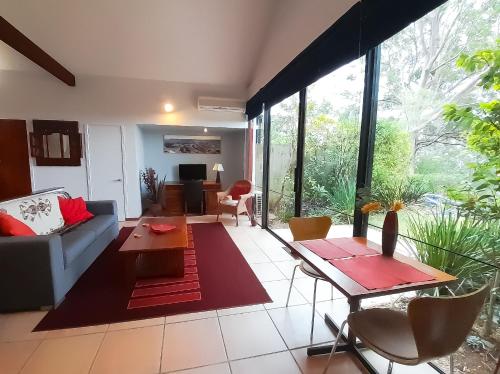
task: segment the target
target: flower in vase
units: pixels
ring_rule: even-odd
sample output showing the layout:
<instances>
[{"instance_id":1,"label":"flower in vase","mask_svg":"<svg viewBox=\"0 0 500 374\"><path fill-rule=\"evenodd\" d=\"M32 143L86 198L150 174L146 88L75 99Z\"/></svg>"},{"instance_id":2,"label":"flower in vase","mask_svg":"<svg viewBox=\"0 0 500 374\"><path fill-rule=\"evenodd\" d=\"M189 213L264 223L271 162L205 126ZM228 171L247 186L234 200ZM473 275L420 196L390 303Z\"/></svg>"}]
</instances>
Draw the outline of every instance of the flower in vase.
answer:
<instances>
[{"instance_id":1,"label":"flower in vase","mask_svg":"<svg viewBox=\"0 0 500 374\"><path fill-rule=\"evenodd\" d=\"M361 209L361 212L364 214L380 210L382 207L380 203L375 201L371 201L373 202L366 203Z\"/></svg>"},{"instance_id":2,"label":"flower in vase","mask_svg":"<svg viewBox=\"0 0 500 374\"><path fill-rule=\"evenodd\" d=\"M397 212L405 207L404 203L402 201L398 200L392 204L392 205L390 210L396 212Z\"/></svg>"}]
</instances>

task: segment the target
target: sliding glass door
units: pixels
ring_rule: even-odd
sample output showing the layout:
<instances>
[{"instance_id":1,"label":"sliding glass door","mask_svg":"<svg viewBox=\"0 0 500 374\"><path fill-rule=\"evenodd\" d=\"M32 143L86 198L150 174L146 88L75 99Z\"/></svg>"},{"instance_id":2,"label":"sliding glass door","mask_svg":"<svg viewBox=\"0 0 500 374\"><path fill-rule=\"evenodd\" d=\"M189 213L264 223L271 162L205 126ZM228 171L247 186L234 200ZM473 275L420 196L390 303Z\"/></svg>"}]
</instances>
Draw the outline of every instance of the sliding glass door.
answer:
<instances>
[{"instance_id":1,"label":"sliding glass door","mask_svg":"<svg viewBox=\"0 0 500 374\"><path fill-rule=\"evenodd\" d=\"M254 210L255 208L254 215L256 220L259 225L262 225L263 194L264 188L263 178L264 156L264 136L263 115L261 114L254 119L252 124L253 134L253 149L252 153L253 157L252 172L252 179L255 195Z\"/></svg>"},{"instance_id":2,"label":"sliding glass door","mask_svg":"<svg viewBox=\"0 0 500 374\"><path fill-rule=\"evenodd\" d=\"M304 169L302 203L302 216L311 216L326 215L331 217L335 225L352 225L356 194L356 178L358 159L360 131L361 112L364 84L365 57L363 57L340 68L310 85L307 89L305 124ZM346 227L346 233L350 235L353 227Z\"/></svg>"},{"instance_id":3,"label":"sliding glass door","mask_svg":"<svg viewBox=\"0 0 500 374\"><path fill-rule=\"evenodd\" d=\"M299 94L297 93L270 108L269 163L269 174L268 183L269 187L268 208L268 226L274 230L288 227L288 220L294 216L294 210L296 194L295 181L297 161L298 124L299 102Z\"/></svg>"}]
</instances>

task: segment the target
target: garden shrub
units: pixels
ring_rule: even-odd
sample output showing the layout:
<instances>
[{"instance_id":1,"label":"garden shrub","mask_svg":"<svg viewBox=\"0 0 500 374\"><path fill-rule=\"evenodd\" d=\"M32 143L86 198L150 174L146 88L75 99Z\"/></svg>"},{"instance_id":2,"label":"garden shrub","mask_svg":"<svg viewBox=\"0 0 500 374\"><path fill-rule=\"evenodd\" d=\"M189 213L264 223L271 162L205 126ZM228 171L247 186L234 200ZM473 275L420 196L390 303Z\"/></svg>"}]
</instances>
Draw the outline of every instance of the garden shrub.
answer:
<instances>
[{"instance_id":1,"label":"garden shrub","mask_svg":"<svg viewBox=\"0 0 500 374\"><path fill-rule=\"evenodd\" d=\"M398 123L391 121L378 121L376 129L375 154L373 168L372 185L389 185L406 179L409 175L411 160L411 145L409 133L404 131Z\"/></svg>"}]
</instances>

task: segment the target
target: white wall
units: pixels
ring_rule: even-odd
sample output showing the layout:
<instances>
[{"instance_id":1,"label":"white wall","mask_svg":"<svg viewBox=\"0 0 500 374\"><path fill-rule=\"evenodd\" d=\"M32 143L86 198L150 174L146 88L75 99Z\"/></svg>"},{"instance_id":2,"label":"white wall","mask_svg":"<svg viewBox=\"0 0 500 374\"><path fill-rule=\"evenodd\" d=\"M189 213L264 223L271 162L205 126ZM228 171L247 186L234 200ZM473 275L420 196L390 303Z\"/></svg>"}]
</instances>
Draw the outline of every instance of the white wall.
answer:
<instances>
[{"instance_id":1,"label":"white wall","mask_svg":"<svg viewBox=\"0 0 500 374\"><path fill-rule=\"evenodd\" d=\"M145 123L179 125L228 126L244 126L244 117L237 113L201 112L197 110L197 96L215 96L246 99L246 92L233 88L202 84L192 84L151 80L80 75L76 76L76 87L69 87L46 72L20 72L0 70L0 116L14 118L29 115L37 119L77 119L88 123L111 124L130 124ZM163 104L169 100L175 107L175 112L168 114L163 111Z\"/></svg>"},{"instance_id":2,"label":"white wall","mask_svg":"<svg viewBox=\"0 0 500 374\"><path fill-rule=\"evenodd\" d=\"M141 129L143 141L144 155L144 166L154 168L160 178L166 177L167 180L172 181L178 180L178 165L182 163L189 164L207 164L207 178L214 181L217 173L211 169L215 163L222 163L225 171L221 173L221 181L224 189L235 181L244 178L245 130L227 129L223 130L211 129L207 135L216 136L221 136L221 154L216 155L178 154L168 154L163 152L163 135L169 135L173 134L172 129L167 126L157 126L157 128L145 128ZM202 128L195 129L186 127L180 130L176 128L175 135L204 135Z\"/></svg>"},{"instance_id":3,"label":"white wall","mask_svg":"<svg viewBox=\"0 0 500 374\"><path fill-rule=\"evenodd\" d=\"M280 3L273 16L273 21L268 33L268 39L261 52L260 58L254 71L253 77L249 85L248 97L252 97L256 92L266 84L312 42L327 29L354 4L359 0L287 0Z\"/></svg>"},{"instance_id":4,"label":"white wall","mask_svg":"<svg viewBox=\"0 0 500 374\"><path fill-rule=\"evenodd\" d=\"M45 72L26 72L0 71L0 118L25 119L30 129L32 119L54 119L79 121L81 127L87 124L124 126L126 185L127 217L138 217L142 213L139 180L139 170L144 166L142 143L136 123L150 123L194 126L225 126L246 127L242 115L233 113L199 112L196 106L197 96L217 96L239 98L244 98L244 93L225 87L166 82L149 80L103 77L78 75L76 88L67 86ZM71 195L88 197L86 166L83 158L81 167L42 167L32 166L32 183L34 189L64 186ZM176 111L170 114L162 113L162 106L168 100L175 105Z\"/></svg>"}]
</instances>

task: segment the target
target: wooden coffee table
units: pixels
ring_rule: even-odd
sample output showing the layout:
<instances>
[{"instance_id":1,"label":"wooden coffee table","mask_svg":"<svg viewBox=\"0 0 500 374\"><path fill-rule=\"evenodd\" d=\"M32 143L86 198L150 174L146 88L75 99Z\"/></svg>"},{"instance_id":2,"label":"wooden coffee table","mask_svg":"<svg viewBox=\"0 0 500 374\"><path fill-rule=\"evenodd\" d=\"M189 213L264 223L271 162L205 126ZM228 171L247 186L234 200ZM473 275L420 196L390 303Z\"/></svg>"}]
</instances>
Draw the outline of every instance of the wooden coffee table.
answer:
<instances>
[{"instance_id":1,"label":"wooden coffee table","mask_svg":"<svg viewBox=\"0 0 500 374\"><path fill-rule=\"evenodd\" d=\"M164 276L173 277L180 277L184 276L184 252L188 245L188 240L186 219L183 215L176 217L145 217L140 219L138 224L119 250L119 252L127 253L136 255L135 266L136 277L139 278ZM157 234L151 231L149 225L151 224L167 224L176 226L174 230L161 234ZM143 224L148 224L148 226L143 226Z\"/></svg>"}]
</instances>

